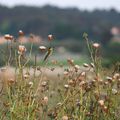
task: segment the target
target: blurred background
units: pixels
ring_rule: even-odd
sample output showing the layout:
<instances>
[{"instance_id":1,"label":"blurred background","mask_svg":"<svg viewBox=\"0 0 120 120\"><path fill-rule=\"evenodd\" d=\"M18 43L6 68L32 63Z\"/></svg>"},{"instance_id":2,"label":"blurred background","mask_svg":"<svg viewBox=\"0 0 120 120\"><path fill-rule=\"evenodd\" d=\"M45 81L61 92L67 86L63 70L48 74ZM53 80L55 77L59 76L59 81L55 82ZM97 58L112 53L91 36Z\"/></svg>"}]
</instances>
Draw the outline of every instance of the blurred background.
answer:
<instances>
[{"instance_id":1,"label":"blurred background","mask_svg":"<svg viewBox=\"0 0 120 120\"><path fill-rule=\"evenodd\" d=\"M30 46L30 37L32 36L34 41L33 52L37 54L39 58L41 56L36 49L40 45L44 45L48 46L47 35L49 34L53 34L55 40L53 41L52 46L54 46L55 50L53 57L51 59L61 60L64 64L66 58L72 58L79 64L84 62L88 62L89 60L88 54L85 42L83 39L83 34L85 31L88 35L90 41L97 42L101 44L101 53L103 57L103 65L108 67L113 64L120 62L120 6L120 0L63 0L65 1L57 0L29 0L31 1L23 0L0 0L0 49L3 49L6 42L4 38L4 34L13 34L17 39L19 30L23 30L25 34L25 37L23 37L22 42L27 46L27 52L29 52ZM1 51L0 63L1 67L4 63L4 56Z\"/></svg>"}]
</instances>

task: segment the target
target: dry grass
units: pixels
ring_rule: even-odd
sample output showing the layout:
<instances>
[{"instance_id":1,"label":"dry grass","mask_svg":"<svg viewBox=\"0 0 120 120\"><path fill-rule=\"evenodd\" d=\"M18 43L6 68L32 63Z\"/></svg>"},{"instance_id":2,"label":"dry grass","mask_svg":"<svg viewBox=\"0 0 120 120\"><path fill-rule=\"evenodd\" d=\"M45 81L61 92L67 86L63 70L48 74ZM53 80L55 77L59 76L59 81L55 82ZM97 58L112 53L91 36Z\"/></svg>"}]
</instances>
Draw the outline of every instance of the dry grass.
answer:
<instances>
[{"instance_id":1,"label":"dry grass","mask_svg":"<svg viewBox=\"0 0 120 120\"><path fill-rule=\"evenodd\" d=\"M120 75L118 70L113 71L111 70L107 71L103 68L101 64L100 51L100 44L96 43L90 43L88 39L86 34L84 34L84 38L87 44L90 53L91 59L91 63L84 63L82 67L75 64L74 60L70 59L67 59L68 66L62 66L57 64L57 61L51 61L57 67L51 67L47 65L49 56L51 56L53 51L52 44L53 38L52 34L48 36L48 42L50 42L49 48L45 47L40 47L40 52L44 52L45 56L43 59L43 66L37 66L35 58L34 66L29 66L28 63L30 61L32 52L32 44L31 49L28 58L26 56L26 49L23 44L18 42L18 47L13 49L17 49L13 52L15 52L15 66L16 67L12 68L10 62L13 56L12 55L11 47L13 47L14 42L14 38L10 36L5 36L8 43L9 54L8 55L8 61L6 61L7 66L11 67L1 68L0 75L1 87L0 110L0 119L3 120L63 120L119 120L120 116ZM21 33L19 37L24 36Z\"/></svg>"}]
</instances>

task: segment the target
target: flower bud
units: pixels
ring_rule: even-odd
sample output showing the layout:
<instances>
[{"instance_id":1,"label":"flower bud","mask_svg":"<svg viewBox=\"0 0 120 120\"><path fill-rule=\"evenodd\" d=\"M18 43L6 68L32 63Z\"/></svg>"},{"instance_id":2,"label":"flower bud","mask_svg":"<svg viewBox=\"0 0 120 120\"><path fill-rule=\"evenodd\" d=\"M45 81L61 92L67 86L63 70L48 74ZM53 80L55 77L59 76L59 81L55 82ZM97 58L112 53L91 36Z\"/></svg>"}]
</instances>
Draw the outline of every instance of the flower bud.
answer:
<instances>
[{"instance_id":1,"label":"flower bud","mask_svg":"<svg viewBox=\"0 0 120 120\"><path fill-rule=\"evenodd\" d=\"M98 103L102 108L104 105L104 100L99 100Z\"/></svg>"},{"instance_id":2,"label":"flower bud","mask_svg":"<svg viewBox=\"0 0 120 120\"><path fill-rule=\"evenodd\" d=\"M64 76L68 76L69 72L68 71L64 71L63 75L64 73Z\"/></svg>"},{"instance_id":3,"label":"flower bud","mask_svg":"<svg viewBox=\"0 0 120 120\"><path fill-rule=\"evenodd\" d=\"M7 34L3 37L7 40L13 40L13 36L8 34Z\"/></svg>"},{"instance_id":4,"label":"flower bud","mask_svg":"<svg viewBox=\"0 0 120 120\"><path fill-rule=\"evenodd\" d=\"M48 98L49 97L45 96L42 101L44 105L47 105L48 103Z\"/></svg>"},{"instance_id":5,"label":"flower bud","mask_svg":"<svg viewBox=\"0 0 120 120\"><path fill-rule=\"evenodd\" d=\"M26 52L26 50L25 46L21 45L19 45L18 52L20 54L24 54L22 53Z\"/></svg>"},{"instance_id":6,"label":"flower bud","mask_svg":"<svg viewBox=\"0 0 120 120\"><path fill-rule=\"evenodd\" d=\"M90 66L86 63L84 63L83 66L87 68Z\"/></svg>"},{"instance_id":7,"label":"flower bud","mask_svg":"<svg viewBox=\"0 0 120 120\"><path fill-rule=\"evenodd\" d=\"M93 47L97 49L101 46L100 45L99 43L93 43Z\"/></svg>"},{"instance_id":8,"label":"flower bud","mask_svg":"<svg viewBox=\"0 0 120 120\"><path fill-rule=\"evenodd\" d=\"M105 113L108 113L108 109L106 105L105 107L104 105L103 110Z\"/></svg>"},{"instance_id":9,"label":"flower bud","mask_svg":"<svg viewBox=\"0 0 120 120\"><path fill-rule=\"evenodd\" d=\"M74 60L72 59L68 59L67 62L72 66L74 66Z\"/></svg>"},{"instance_id":10,"label":"flower bud","mask_svg":"<svg viewBox=\"0 0 120 120\"><path fill-rule=\"evenodd\" d=\"M24 34L22 30L19 30L19 36L23 36Z\"/></svg>"},{"instance_id":11,"label":"flower bud","mask_svg":"<svg viewBox=\"0 0 120 120\"><path fill-rule=\"evenodd\" d=\"M51 41L53 40L53 35L51 34L48 35L48 40Z\"/></svg>"},{"instance_id":12,"label":"flower bud","mask_svg":"<svg viewBox=\"0 0 120 120\"><path fill-rule=\"evenodd\" d=\"M63 115L62 120L68 120L68 116L64 116Z\"/></svg>"},{"instance_id":13,"label":"flower bud","mask_svg":"<svg viewBox=\"0 0 120 120\"><path fill-rule=\"evenodd\" d=\"M75 65L74 67L77 72L80 68L80 66L79 65Z\"/></svg>"},{"instance_id":14,"label":"flower bud","mask_svg":"<svg viewBox=\"0 0 120 120\"><path fill-rule=\"evenodd\" d=\"M69 85L65 84L64 86L67 90L69 87Z\"/></svg>"},{"instance_id":15,"label":"flower bud","mask_svg":"<svg viewBox=\"0 0 120 120\"><path fill-rule=\"evenodd\" d=\"M45 51L46 49L46 47L45 46L41 46L38 48L42 51Z\"/></svg>"},{"instance_id":16,"label":"flower bud","mask_svg":"<svg viewBox=\"0 0 120 120\"><path fill-rule=\"evenodd\" d=\"M27 83L31 86L33 86L33 82L31 82Z\"/></svg>"}]
</instances>

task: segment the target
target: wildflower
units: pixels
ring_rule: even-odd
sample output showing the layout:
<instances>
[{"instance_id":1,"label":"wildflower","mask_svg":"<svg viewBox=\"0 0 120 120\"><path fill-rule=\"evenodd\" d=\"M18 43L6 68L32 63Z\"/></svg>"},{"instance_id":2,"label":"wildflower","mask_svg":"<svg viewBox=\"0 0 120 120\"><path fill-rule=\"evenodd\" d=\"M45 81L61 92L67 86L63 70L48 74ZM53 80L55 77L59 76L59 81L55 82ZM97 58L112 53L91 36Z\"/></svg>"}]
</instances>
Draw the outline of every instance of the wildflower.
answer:
<instances>
[{"instance_id":1,"label":"wildflower","mask_svg":"<svg viewBox=\"0 0 120 120\"><path fill-rule=\"evenodd\" d=\"M111 83L113 81L112 77L107 76L106 79L109 80L107 81Z\"/></svg>"},{"instance_id":2,"label":"wildflower","mask_svg":"<svg viewBox=\"0 0 120 120\"><path fill-rule=\"evenodd\" d=\"M42 101L43 104L46 105L48 104L48 98L49 97L45 96Z\"/></svg>"},{"instance_id":3,"label":"wildflower","mask_svg":"<svg viewBox=\"0 0 120 120\"><path fill-rule=\"evenodd\" d=\"M7 34L3 37L7 40L13 40L13 36L8 34Z\"/></svg>"},{"instance_id":4,"label":"wildflower","mask_svg":"<svg viewBox=\"0 0 120 120\"><path fill-rule=\"evenodd\" d=\"M105 83L104 81L104 85L108 85L108 84L107 80Z\"/></svg>"},{"instance_id":5,"label":"wildflower","mask_svg":"<svg viewBox=\"0 0 120 120\"><path fill-rule=\"evenodd\" d=\"M108 109L106 105L105 107L104 105L103 110L105 113L108 113Z\"/></svg>"},{"instance_id":6,"label":"wildflower","mask_svg":"<svg viewBox=\"0 0 120 120\"><path fill-rule=\"evenodd\" d=\"M19 36L23 36L24 34L25 33L21 30L19 30Z\"/></svg>"},{"instance_id":7,"label":"wildflower","mask_svg":"<svg viewBox=\"0 0 120 120\"><path fill-rule=\"evenodd\" d=\"M13 79L9 79L8 82L8 84L12 84L16 81Z\"/></svg>"},{"instance_id":8,"label":"wildflower","mask_svg":"<svg viewBox=\"0 0 120 120\"><path fill-rule=\"evenodd\" d=\"M98 103L102 108L104 105L104 100L99 100Z\"/></svg>"},{"instance_id":9,"label":"wildflower","mask_svg":"<svg viewBox=\"0 0 120 120\"><path fill-rule=\"evenodd\" d=\"M79 65L75 65L74 67L77 72L80 68L80 66Z\"/></svg>"},{"instance_id":10,"label":"wildflower","mask_svg":"<svg viewBox=\"0 0 120 120\"><path fill-rule=\"evenodd\" d=\"M66 76L70 73L68 71L64 71L64 75Z\"/></svg>"},{"instance_id":11,"label":"wildflower","mask_svg":"<svg viewBox=\"0 0 120 120\"><path fill-rule=\"evenodd\" d=\"M46 49L46 47L45 46L41 46L38 48L42 51L45 51Z\"/></svg>"},{"instance_id":12,"label":"wildflower","mask_svg":"<svg viewBox=\"0 0 120 120\"><path fill-rule=\"evenodd\" d=\"M69 80L68 83L70 85L74 85L74 81L73 80Z\"/></svg>"},{"instance_id":13,"label":"wildflower","mask_svg":"<svg viewBox=\"0 0 120 120\"><path fill-rule=\"evenodd\" d=\"M78 79L80 82L84 80L86 75L86 72L81 72L79 77L78 78Z\"/></svg>"},{"instance_id":14,"label":"wildflower","mask_svg":"<svg viewBox=\"0 0 120 120\"><path fill-rule=\"evenodd\" d=\"M102 84L103 82L103 80L101 79L99 79L99 83Z\"/></svg>"},{"instance_id":15,"label":"wildflower","mask_svg":"<svg viewBox=\"0 0 120 120\"><path fill-rule=\"evenodd\" d=\"M86 72L82 72L81 75L83 77L87 76L86 75Z\"/></svg>"},{"instance_id":16,"label":"wildflower","mask_svg":"<svg viewBox=\"0 0 120 120\"><path fill-rule=\"evenodd\" d=\"M90 63L90 65L93 69L95 67L94 63Z\"/></svg>"},{"instance_id":17,"label":"wildflower","mask_svg":"<svg viewBox=\"0 0 120 120\"><path fill-rule=\"evenodd\" d=\"M65 84L64 86L67 90L69 87L69 85Z\"/></svg>"},{"instance_id":18,"label":"wildflower","mask_svg":"<svg viewBox=\"0 0 120 120\"><path fill-rule=\"evenodd\" d=\"M68 116L64 116L63 115L62 120L68 120Z\"/></svg>"},{"instance_id":19,"label":"wildflower","mask_svg":"<svg viewBox=\"0 0 120 120\"><path fill-rule=\"evenodd\" d=\"M57 104L58 107L62 105L62 103L60 102L58 103Z\"/></svg>"},{"instance_id":20,"label":"wildflower","mask_svg":"<svg viewBox=\"0 0 120 120\"><path fill-rule=\"evenodd\" d=\"M97 49L101 46L100 45L99 43L93 43L93 47Z\"/></svg>"},{"instance_id":21,"label":"wildflower","mask_svg":"<svg viewBox=\"0 0 120 120\"><path fill-rule=\"evenodd\" d=\"M106 79L108 80L112 80L112 77L107 76Z\"/></svg>"},{"instance_id":22,"label":"wildflower","mask_svg":"<svg viewBox=\"0 0 120 120\"><path fill-rule=\"evenodd\" d=\"M25 79L28 79L29 77L28 73L27 75L26 73L24 76Z\"/></svg>"},{"instance_id":23,"label":"wildflower","mask_svg":"<svg viewBox=\"0 0 120 120\"><path fill-rule=\"evenodd\" d=\"M68 59L67 62L72 66L74 66L74 60L72 59Z\"/></svg>"},{"instance_id":24,"label":"wildflower","mask_svg":"<svg viewBox=\"0 0 120 120\"><path fill-rule=\"evenodd\" d=\"M81 87L82 87L87 83L85 81L81 81L79 85Z\"/></svg>"},{"instance_id":25,"label":"wildflower","mask_svg":"<svg viewBox=\"0 0 120 120\"><path fill-rule=\"evenodd\" d=\"M31 82L27 83L31 86L33 86L33 82Z\"/></svg>"},{"instance_id":26,"label":"wildflower","mask_svg":"<svg viewBox=\"0 0 120 120\"><path fill-rule=\"evenodd\" d=\"M47 84L47 82L45 81L42 82L42 87L45 87Z\"/></svg>"},{"instance_id":27,"label":"wildflower","mask_svg":"<svg viewBox=\"0 0 120 120\"><path fill-rule=\"evenodd\" d=\"M90 66L86 63L84 63L83 66L87 68L88 67Z\"/></svg>"},{"instance_id":28,"label":"wildflower","mask_svg":"<svg viewBox=\"0 0 120 120\"><path fill-rule=\"evenodd\" d=\"M115 89L112 89L112 93L115 95L119 92Z\"/></svg>"},{"instance_id":29,"label":"wildflower","mask_svg":"<svg viewBox=\"0 0 120 120\"><path fill-rule=\"evenodd\" d=\"M18 52L20 54L24 54L22 53L26 52L26 50L25 46L21 45L19 45Z\"/></svg>"},{"instance_id":30,"label":"wildflower","mask_svg":"<svg viewBox=\"0 0 120 120\"><path fill-rule=\"evenodd\" d=\"M120 76L120 74L119 73L115 73L113 77L114 79L118 79Z\"/></svg>"},{"instance_id":31,"label":"wildflower","mask_svg":"<svg viewBox=\"0 0 120 120\"><path fill-rule=\"evenodd\" d=\"M48 40L51 41L53 40L53 35L51 34L48 35Z\"/></svg>"}]
</instances>

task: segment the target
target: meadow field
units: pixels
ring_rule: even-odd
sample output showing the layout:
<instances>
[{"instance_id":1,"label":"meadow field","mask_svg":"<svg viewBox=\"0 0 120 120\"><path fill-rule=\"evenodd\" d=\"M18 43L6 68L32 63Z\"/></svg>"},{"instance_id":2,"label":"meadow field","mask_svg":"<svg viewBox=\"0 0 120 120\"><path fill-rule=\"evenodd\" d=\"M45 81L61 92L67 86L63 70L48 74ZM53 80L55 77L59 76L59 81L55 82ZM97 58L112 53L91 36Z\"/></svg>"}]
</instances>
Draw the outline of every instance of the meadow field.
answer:
<instances>
[{"instance_id":1,"label":"meadow field","mask_svg":"<svg viewBox=\"0 0 120 120\"><path fill-rule=\"evenodd\" d=\"M6 41L5 46L0 48L1 59L0 63L4 64L0 67L0 120L120 120L120 62L118 61L115 65L111 65L109 69L103 66L102 62L101 49L101 44L95 42L89 41L88 35L85 32L83 36L83 41L87 44L84 46L88 48L89 56L82 56L75 53L73 57L69 53L65 54L62 52L54 57L55 47L53 43L54 41L54 36L50 34L48 38L46 46L40 43L40 46L34 48L37 52L33 52L33 42L30 42L30 50L27 49L27 44L22 43L20 40L24 35L22 31L19 31L18 41L12 35L6 34L4 37ZM38 57L38 53L40 54Z\"/></svg>"}]
</instances>

